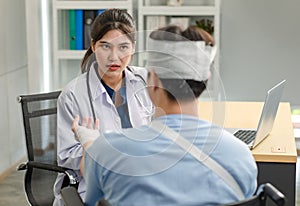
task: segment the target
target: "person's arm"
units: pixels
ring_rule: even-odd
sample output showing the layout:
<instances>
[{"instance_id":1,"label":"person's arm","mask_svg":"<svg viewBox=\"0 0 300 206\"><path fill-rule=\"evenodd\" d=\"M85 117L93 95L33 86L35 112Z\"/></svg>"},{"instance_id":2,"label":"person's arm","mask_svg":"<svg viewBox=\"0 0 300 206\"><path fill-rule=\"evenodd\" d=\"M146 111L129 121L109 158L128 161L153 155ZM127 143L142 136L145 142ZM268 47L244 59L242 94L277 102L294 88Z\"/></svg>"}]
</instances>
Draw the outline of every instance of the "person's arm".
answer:
<instances>
[{"instance_id":1,"label":"person's arm","mask_svg":"<svg viewBox=\"0 0 300 206\"><path fill-rule=\"evenodd\" d=\"M99 129L99 119L96 119L94 126L93 123L93 119L92 117L88 118L88 119L84 117L82 121L82 125L80 127L79 125L79 117L80 116L76 115L73 121L72 126L72 130L75 136L75 139L80 142L83 148L83 153L82 158L80 164L80 169L82 176L84 173L84 166L85 152L86 148L93 144L94 140L100 136Z\"/></svg>"},{"instance_id":2,"label":"person's arm","mask_svg":"<svg viewBox=\"0 0 300 206\"><path fill-rule=\"evenodd\" d=\"M94 160L89 154L90 150L88 149L87 153L85 155L85 173L84 178L86 182L86 190L85 201L85 205L90 206L94 206L96 202L100 199L104 198L104 194L101 188L102 177L100 172L98 171L103 169L101 165ZM92 145L91 148L93 147Z\"/></svg>"},{"instance_id":3,"label":"person's arm","mask_svg":"<svg viewBox=\"0 0 300 206\"><path fill-rule=\"evenodd\" d=\"M58 165L66 167L75 170L79 170L81 158L82 158L82 147L80 143L74 139L74 135L71 129L72 124L75 114L79 113L78 105L76 105L76 99L70 94L62 93L58 100L57 105L57 153Z\"/></svg>"}]
</instances>

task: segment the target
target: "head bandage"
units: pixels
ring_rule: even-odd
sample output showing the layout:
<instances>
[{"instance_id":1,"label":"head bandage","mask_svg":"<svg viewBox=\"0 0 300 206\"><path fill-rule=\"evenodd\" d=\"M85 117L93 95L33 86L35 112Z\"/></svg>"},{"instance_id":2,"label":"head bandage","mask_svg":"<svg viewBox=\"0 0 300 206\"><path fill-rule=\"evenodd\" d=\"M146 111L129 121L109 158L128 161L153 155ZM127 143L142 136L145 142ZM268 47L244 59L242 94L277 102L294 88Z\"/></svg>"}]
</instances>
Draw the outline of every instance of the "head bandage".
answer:
<instances>
[{"instance_id":1,"label":"head bandage","mask_svg":"<svg viewBox=\"0 0 300 206\"><path fill-rule=\"evenodd\" d=\"M186 79L200 81L208 80L210 72L209 72L211 64L214 59L216 52L216 47L206 46L204 41L176 41L154 40L149 38L147 46L147 52L148 54L146 68L149 70L154 70L159 78L166 79Z\"/></svg>"}]
</instances>

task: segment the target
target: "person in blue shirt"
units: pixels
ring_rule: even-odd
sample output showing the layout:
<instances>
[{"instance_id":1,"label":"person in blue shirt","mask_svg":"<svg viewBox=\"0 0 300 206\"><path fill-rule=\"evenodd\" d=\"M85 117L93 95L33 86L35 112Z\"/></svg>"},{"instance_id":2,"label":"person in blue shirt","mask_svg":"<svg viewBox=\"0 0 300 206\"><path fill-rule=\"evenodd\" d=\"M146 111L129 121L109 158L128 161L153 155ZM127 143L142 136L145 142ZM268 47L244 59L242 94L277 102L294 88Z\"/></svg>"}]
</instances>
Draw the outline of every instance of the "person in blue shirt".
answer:
<instances>
[{"instance_id":1,"label":"person in blue shirt","mask_svg":"<svg viewBox=\"0 0 300 206\"><path fill-rule=\"evenodd\" d=\"M115 9L108 9L96 17L92 26L91 35L91 47L87 50L82 62L82 74L70 82L63 90L58 99L57 124L57 155L58 165L72 169L77 173L80 181L78 191L84 200L85 190L85 182L81 174L80 170L83 166L83 149L80 143L73 138L73 134L71 130L72 122L76 114L81 117L88 116L92 117L92 121L100 120L101 124L99 128L99 132L110 131L118 131L122 128L129 128L144 125L149 123L151 119L153 107L150 99L147 93L145 80L147 73L145 68L129 66L135 49L135 30L133 18L125 10ZM63 205L60 195L60 191L63 183L64 175L59 173L54 189L56 198L53 205Z\"/></svg>"},{"instance_id":2,"label":"person in blue shirt","mask_svg":"<svg viewBox=\"0 0 300 206\"><path fill-rule=\"evenodd\" d=\"M257 168L256 163L247 145L222 128L198 117L198 98L205 89L210 76L210 68L216 51L212 37L205 31L195 26L191 26L184 30L176 26L170 26L151 32L148 43L148 50L147 69L149 70L147 84L148 93L155 107L154 120L148 125L115 132L108 132L101 134L91 128L95 125L85 118L83 125L79 126L79 115L74 120L72 129L76 137L85 147L85 167L84 175L86 182L86 194L85 203L89 206L94 206L96 201L102 198L106 199L112 206L151 206L155 205L174 206L216 205L229 203L251 197L255 192L257 185ZM98 128L102 121L94 126Z\"/></svg>"}]
</instances>

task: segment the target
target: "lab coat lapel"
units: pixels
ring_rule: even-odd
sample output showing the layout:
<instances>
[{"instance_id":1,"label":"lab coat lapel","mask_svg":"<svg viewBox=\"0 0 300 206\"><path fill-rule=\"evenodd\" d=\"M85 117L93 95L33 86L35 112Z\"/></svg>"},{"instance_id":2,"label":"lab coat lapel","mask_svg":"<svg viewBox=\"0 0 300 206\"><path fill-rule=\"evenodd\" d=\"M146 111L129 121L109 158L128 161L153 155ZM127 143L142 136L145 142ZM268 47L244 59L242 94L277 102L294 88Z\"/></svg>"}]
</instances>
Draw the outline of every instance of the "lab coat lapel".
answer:
<instances>
[{"instance_id":1,"label":"lab coat lapel","mask_svg":"<svg viewBox=\"0 0 300 206\"><path fill-rule=\"evenodd\" d=\"M138 91L143 83L139 81L135 75L131 72L126 69L125 72L126 78L126 91L128 108L130 120L133 127L141 126L142 121L143 123L143 118L139 112L139 107L140 109L139 103L137 99L135 91Z\"/></svg>"}]
</instances>

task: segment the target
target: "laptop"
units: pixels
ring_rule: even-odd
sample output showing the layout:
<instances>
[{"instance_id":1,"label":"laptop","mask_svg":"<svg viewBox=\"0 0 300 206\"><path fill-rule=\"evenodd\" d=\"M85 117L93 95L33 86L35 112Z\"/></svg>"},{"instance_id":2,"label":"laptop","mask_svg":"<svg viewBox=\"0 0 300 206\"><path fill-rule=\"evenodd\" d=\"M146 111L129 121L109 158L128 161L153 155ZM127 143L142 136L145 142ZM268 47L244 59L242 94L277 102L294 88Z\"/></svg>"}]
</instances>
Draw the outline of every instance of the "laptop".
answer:
<instances>
[{"instance_id":1,"label":"laptop","mask_svg":"<svg viewBox=\"0 0 300 206\"><path fill-rule=\"evenodd\" d=\"M268 91L267 94L262 111L257 129L252 129L230 128L225 128L235 136L243 141L248 145L251 150L255 147L265 139L270 133L273 127L274 120L275 120L280 101L286 81L287 80L283 80Z\"/></svg>"}]
</instances>

